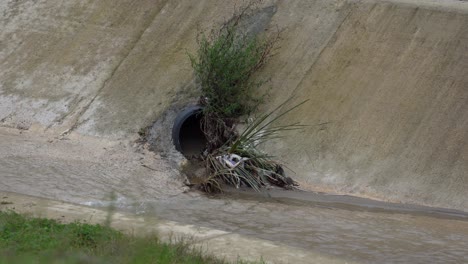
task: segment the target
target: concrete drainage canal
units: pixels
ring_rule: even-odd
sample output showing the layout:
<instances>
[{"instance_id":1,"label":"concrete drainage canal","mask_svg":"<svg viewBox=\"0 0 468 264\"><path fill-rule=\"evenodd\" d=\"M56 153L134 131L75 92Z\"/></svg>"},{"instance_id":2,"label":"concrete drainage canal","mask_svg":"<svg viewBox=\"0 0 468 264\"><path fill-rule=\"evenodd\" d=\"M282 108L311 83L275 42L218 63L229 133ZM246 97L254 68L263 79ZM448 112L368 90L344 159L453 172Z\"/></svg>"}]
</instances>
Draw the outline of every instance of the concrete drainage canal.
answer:
<instances>
[{"instance_id":1,"label":"concrete drainage canal","mask_svg":"<svg viewBox=\"0 0 468 264\"><path fill-rule=\"evenodd\" d=\"M463 216L457 218L452 214L435 213L432 209L382 203L348 196L324 195L314 193L273 190L268 190L269 196L261 196L245 190L236 193L230 192L227 200L222 196L215 197L219 199L206 199L189 197L190 201L172 198L152 204L144 205L149 215L155 214L176 221L183 221L187 224L203 225L232 232L236 232L306 249L313 249L338 258L345 256L358 261L375 263L390 262L423 263L466 263L466 244L468 240L466 222ZM202 114L201 107L175 105L162 114L148 132L148 141L160 155L170 161L183 161L203 151L206 140L200 128ZM191 175L187 173L188 178L193 176L199 168L190 167ZM259 225L246 225L246 220ZM325 225L323 219L328 219Z\"/></svg>"}]
</instances>

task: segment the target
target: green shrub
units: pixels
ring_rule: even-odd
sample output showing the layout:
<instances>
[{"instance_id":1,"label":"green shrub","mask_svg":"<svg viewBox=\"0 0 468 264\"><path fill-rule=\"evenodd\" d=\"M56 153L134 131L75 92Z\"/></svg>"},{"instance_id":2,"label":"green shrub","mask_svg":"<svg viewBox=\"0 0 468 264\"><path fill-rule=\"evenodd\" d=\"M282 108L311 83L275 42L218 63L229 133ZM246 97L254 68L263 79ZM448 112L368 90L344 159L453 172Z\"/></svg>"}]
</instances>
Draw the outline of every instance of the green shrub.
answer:
<instances>
[{"instance_id":1,"label":"green shrub","mask_svg":"<svg viewBox=\"0 0 468 264\"><path fill-rule=\"evenodd\" d=\"M258 95L257 88L265 82L264 80L253 80L252 76L263 67L272 53L275 44L279 38L279 34L270 37L252 36L243 30L240 22L253 11L253 6L249 5L235 14L232 19L222 24L219 30L213 30L208 34L201 32L197 38L198 50L195 54L188 54L197 79L201 87L205 114L215 114L220 118L235 118L252 112L262 102L264 95Z\"/></svg>"},{"instance_id":2,"label":"green shrub","mask_svg":"<svg viewBox=\"0 0 468 264\"><path fill-rule=\"evenodd\" d=\"M250 114L256 110L265 97L267 93L260 93L258 88L267 81L253 77L266 63L273 54L274 47L279 39L279 30L275 34L258 36L247 31L243 26L251 15L258 11L258 1L252 1L244 7L235 12L232 18L221 25L218 30L213 30L208 33L201 31L197 38L198 48L196 54L188 54L197 80L201 88L200 104L204 106L203 113L202 129L208 141L207 146L207 152L211 152L235 138L235 132L234 127L239 117Z\"/></svg>"}]
</instances>

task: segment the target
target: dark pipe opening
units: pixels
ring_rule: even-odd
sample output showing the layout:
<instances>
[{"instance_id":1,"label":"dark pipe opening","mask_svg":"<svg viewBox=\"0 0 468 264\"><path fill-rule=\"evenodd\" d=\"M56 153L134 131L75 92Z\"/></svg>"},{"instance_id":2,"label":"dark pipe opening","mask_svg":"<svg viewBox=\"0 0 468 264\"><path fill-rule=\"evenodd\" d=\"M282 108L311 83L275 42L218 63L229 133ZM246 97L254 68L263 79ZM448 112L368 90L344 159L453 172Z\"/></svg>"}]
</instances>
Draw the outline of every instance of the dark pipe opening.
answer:
<instances>
[{"instance_id":1,"label":"dark pipe opening","mask_svg":"<svg viewBox=\"0 0 468 264\"><path fill-rule=\"evenodd\" d=\"M206 138L201 128L201 122L203 117L202 112L202 108L198 106L193 106L185 109L178 115L175 121L173 129L173 141L176 148L179 151L187 158L191 158L195 155L198 155L202 153L206 146L207 142Z\"/></svg>"}]
</instances>

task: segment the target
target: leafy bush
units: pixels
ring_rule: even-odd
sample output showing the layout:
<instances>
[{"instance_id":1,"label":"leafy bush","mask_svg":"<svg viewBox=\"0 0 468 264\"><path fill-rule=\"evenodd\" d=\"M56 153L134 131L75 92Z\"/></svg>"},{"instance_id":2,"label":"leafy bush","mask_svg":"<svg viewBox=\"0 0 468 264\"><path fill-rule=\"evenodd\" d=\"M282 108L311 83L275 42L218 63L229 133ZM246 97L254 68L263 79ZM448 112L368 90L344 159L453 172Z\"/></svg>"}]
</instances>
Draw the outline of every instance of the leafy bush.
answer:
<instances>
[{"instance_id":1,"label":"leafy bush","mask_svg":"<svg viewBox=\"0 0 468 264\"><path fill-rule=\"evenodd\" d=\"M227 23L218 31L213 31L209 37L204 34L198 37L198 42L199 48L196 56L190 54L190 59L197 78L200 83L203 96L205 97L205 111L217 113L222 118L234 118L249 113L256 108L262 100L262 96L256 96L255 93L257 87L264 83L263 81L253 81L251 77L256 72L263 67L273 48L274 41L252 37L242 34L238 27L239 19L233 22Z\"/></svg>"},{"instance_id":2,"label":"leafy bush","mask_svg":"<svg viewBox=\"0 0 468 264\"><path fill-rule=\"evenodd\" d=\"M200 32L197 38L198 48L196 54L189 54L190 61L201 88L202 96L199 103L204 106L204 119L203 130L207 136L209 151L216 149L232 136L232 127L238 117L251 113L258 108L266 94L260 94L257 88L264 84L266 80L254 80L253 75L259 71L273 54L274 47L279 39L279 31L275 34L268 36L258 36L250 34L243 29L242 22L256 11L256 2L251 2L245 7L234 13L232 19L223 23L219 29L210 31L210 33Z\"/></svg>"},{"instance_id":3,"label":"leafy bush","mask_svg":"<svg viewBox=\"0 0 468 264\"><path fill-rule=\"evenodd\" d=\"M265 82L252 80L252 76L262 68L272 54L273 49L279 38L279 33L272 36L258 36L250 34L243 29L241 25L244 19L248 17L257 10L255 2L251 2L245 7L234 13L232 19L223 23L218 30L213 30L208 34L201 31L197 38L198 48L196 55L189 54L190 61L201 87L206 112L215 113L222 118L235 118L255 110L264 97L256 95L256 89Z\"/></svg>"}]
</instances>

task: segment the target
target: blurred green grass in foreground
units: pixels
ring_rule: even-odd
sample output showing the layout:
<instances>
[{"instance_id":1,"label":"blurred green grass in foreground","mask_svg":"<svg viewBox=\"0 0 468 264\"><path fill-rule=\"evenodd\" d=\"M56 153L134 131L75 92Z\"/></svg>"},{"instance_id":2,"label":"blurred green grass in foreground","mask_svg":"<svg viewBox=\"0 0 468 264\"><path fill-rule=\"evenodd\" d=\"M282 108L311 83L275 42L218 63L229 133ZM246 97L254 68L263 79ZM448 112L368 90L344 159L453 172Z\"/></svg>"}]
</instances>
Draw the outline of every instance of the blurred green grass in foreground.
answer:
<instances>
[{"instance_id":1,"label":"blurred green grass in foreground","mask_svg":"<svg viewBox=\"0 0 468 264\"><path fill-rule=\"evenodd\" d=\"M164 264L168 263L175 264L227 263L227 262L205 254L199 250L194 249L187 242L164 243L155 235L144 237L138 237L124 234L107 226L82 223L76 222L67 224L63 224L55 220L39 218L32 218L12 212L0 212L0 263L113 263L153 263ZM245 263L241 261L237 263Z\"/></svg>"}]
</instances>

